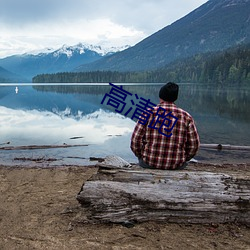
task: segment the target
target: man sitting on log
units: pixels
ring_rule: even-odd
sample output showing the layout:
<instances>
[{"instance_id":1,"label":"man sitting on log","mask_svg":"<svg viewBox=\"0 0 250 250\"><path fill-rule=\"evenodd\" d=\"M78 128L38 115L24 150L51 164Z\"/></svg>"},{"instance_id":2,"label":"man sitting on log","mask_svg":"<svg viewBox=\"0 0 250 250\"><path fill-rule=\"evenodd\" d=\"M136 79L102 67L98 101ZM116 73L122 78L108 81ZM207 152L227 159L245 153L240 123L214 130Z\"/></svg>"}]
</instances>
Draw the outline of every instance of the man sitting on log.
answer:
<instances>
[{"instance_id":1,"label":"man sitting on log","mask_svg":"<svg viewBox=\"0 0 250 250\"><path fill-rule=\"evenodd\" d=\"M151 109L146 110L142 117L146 117L143 122L138 120L131 138L131 148L134 154L138 157L140 166L144 168L161 169L183 169L187 166L187 162L193 158L197 152L199 147L199 136L192 116L188 113L174 104L178 97L179 86L175 83L169 82L162 87L159 92L160 103L158 105Z\"/></svg>"}]
</instances>

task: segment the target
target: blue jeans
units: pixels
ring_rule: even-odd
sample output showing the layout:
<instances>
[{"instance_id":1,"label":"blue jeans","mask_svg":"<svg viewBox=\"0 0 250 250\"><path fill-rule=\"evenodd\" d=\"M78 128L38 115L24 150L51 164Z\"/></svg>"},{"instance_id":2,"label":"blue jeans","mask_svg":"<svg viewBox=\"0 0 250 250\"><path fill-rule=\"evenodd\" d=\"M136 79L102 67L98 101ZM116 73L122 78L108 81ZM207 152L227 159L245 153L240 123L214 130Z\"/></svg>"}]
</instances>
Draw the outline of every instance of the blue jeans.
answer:
<instances>
[{"instance_id":1,"label":"blue jeans","mask_svg":"<svg viewBox=\"0 0 250 250\"><path fill-rule=\"evenodd\" d=\"M139 162L139 164L142 168L149 169L157 169L150 166L146 163L140 158L138 158ZM173 169L167 169L170 170L182 170L186 168L188 164L187 162L184 162L182 166L178 166L177 168Z\"/></svg>"}]
</instances>

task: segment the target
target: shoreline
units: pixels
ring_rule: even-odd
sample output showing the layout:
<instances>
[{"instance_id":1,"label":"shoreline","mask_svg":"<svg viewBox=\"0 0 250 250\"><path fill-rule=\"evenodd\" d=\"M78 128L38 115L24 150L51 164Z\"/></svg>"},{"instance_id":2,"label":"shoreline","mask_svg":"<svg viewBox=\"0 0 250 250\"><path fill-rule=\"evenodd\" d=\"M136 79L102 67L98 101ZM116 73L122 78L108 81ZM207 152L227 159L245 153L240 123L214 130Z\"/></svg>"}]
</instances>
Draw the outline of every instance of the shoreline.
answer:
<instances>
[{"instance_id":1,"label":"shoreline","mask_svg":"<svg viewBox=\"0 0 250 250\"><path fill-rule=\"evenodd\" d=\"M75 151L76 148L82 148L82 145L61 145L59 149L58 146L53 146L49 145L50 148L37 149L27 150L0 150L0 166L8 166L12 167L17 166L21 166L25 167L30 166L50 167L73 166L91 166L95 165L98 161L98 159L103 159L108 156L113 154L110 151L107 155L106 153L101 151L98 153L93 152L95 151L88 152L84 150L79 150ZM250 165L250 150L240 151L242 150L218 150L207 148L200 149L195 158L196 164L211 165L222 165L226 164L227 165L234 164L238 165L243 164ZM132 153L129 155L121 155L114 153L132 164L137 164L137 159ZM31 146L21 146L21 148L28 148ZM42 147L40 146L32 145L35 147Z\"/></svg>"},{"instance_id":2,"label":"shoreline","mask_svg":"<svg viewBox=\"0 0 250 250\"><path fill-rule=\"evenodd\" d=\"M188 163L186 170L199 171L211 171L220 172L224 170L227 171L246 171L243 173L247 173L250 172L250 163L246 162L238 162L232 161L231 163L225 162L216 162L218 163L212 162L211 163L205 162L192 162ZM87 164L81 165L71 164L49 165L50 164L44 165L39 165L39 163L35 162L32 164L28 164L30 162L25 162L26 164L24 165L16 164L10 165L6 165L2 163L0 163L0 169L23 169L21 168L28 169L56 169L79 168L98 168L98 162L102 162L105 158L101 158L89 157L94 159L88 162L93 164ZM135 166L139 164L132 162L131 162L130 163L130 164ZM169 171L167 170L161 170L164 171Z\"/></svg>"},{"instance_id":3,"label":"shoreline","mask_svg":"<svg viewBox=\"0 0 250 250\"><path fill-rule=\"evenodd\" d=\"M250 249L250 229L243 225L231 224L202 225L196 224L175 224L150 222L137 224L132 228L127 228L119 224L101 224L93 225L84 223L80 220L85 216L75 196L80 191L81 185L97 171L97 166L63 166L59 167L21 166L16 165L15 167L0 166L0 238L0 249L86 249L185 249L189 250L198 249ZM250 164L224 164L220 165L195 163L189 166L187 170L196 171L209 171L227 173L233 172L250 178Z\"/></svg>"}]
</instances>

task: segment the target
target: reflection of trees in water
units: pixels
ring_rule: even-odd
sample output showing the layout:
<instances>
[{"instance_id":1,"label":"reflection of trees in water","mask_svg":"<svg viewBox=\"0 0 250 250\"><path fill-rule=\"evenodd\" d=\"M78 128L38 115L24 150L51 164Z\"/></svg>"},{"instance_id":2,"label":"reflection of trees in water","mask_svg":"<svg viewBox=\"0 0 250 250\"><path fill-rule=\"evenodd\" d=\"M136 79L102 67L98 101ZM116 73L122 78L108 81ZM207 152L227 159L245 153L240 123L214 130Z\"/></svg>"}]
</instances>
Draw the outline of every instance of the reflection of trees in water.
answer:
<instances>
[{"instance_id":1,"label":"reflection of trees in water","mask_svg":"<svg viewBox=\"0 0 250 250\"><path fill-rule=\"evenodd\" d=\"M191 85L187 86L181 86L179 98L178 103L181 107L185 108L193 112L199 112L201 111L207 114L217 114L223 116L228 116L242 120L246 121L250 121L250 115L249 108L250 106L249 89L225 88L221 88L219 87L215 88L212 86L202 86Z\"/></svg>"},{"instance_id":2,"label":"reflection of trees in water","mask_svg":"<svg viewBox=\"0 0 250 250\"><path fill-rule=\"evenodd\" d=\"M191 113L216 114L223 116L228 116L245 121L250 121L250 115L249 108L250 106L249 89L245 88L240 89L236 87L220 87L212 85L185 84L181 85L180 84L179 97L176 104ZM85 101L84 94L99 96L96 101L100 102L100 95L103 96L111 90L111 86L107 85L71 85L73 86L65 85L48 86L44 85L42 86L34 86L32 87L38 91L64 93L75 93L77 98L83 101ZM145 85L124 85L123 88L127 91L134 95L135 94L146 99L150 99L154 103L158 103L159 101L158 95L161 85ZM120 86L120 84L116 84L114 85Z\"/></svg>"},{"instance_id":3,"label":"reflection of trees in water","mask_svg":"<svg viewBox=\"0 0 250 250\"><path fill-rule=\"evenodd\" d=\"M65 93L90 94L96 95L108 93L110 91L111 87L110 85L62 85L48 85L50 86L43 85L39 86L36 85L32 87L38 91L47 92ZM137 94L139 93L147 95L150 94L152 95L152 91L156 93L158 93L160 86L156 85L124 85L123 88L127 91L132 93L133 94ZM117 86L121 86L121 84L114 84Z\"/></svg>"},{"instance_id":4,"label":"reflection of trees in water","mask_svg":"<svg viewBox=\"0 0 250 250\"><path fill-rule=\"evenodd\" d=\"M83 94L95 94L93 95L104 94L107 90L108 86L100 85L92 86L74 85L47 85L49 86L43 85L36 85L32 87L38 91L47 92L52 92L70 94L74 93Z\"/></svg>"}]
</instances>

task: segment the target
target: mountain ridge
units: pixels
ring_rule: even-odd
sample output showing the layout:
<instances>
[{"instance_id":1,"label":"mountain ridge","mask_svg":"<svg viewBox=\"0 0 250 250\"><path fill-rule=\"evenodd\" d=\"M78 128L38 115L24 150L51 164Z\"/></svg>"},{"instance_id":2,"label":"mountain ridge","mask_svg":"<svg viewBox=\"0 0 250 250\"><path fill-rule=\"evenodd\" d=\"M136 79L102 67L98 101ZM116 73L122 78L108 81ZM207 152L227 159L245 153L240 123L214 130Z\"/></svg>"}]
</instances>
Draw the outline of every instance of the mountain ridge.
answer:
<instances>
[{"instance_id":1,"label":"mountain ridge","mask_svg":"<svg viewBox=\"0 0 250 250\"><path fill-rule=\"evenodd\" d=\"M13 73L14 72L11 72L0 66L0 82L3 83L9 83L22 81L26 81L26 79L21 76L18 75Z\"/></svg>"},{"instance_id":2,"label":"mountain ridge","mask_svg":"<svg viewBox=\"0 0 250 250\"><path fill-rule=\"evenodd\" d=\"M182 18L165 27L131 47L119 49L114 48L110 51L106 51L100 46L87 45L82 43L72 46L64 45L60 48L56 50L48 50L48 53L38 53L33 55L27 54L11 56L0 60L0 66L11 72L31 78L39 74L47 74L61 72L72 72L103 71L143 71L154 70L165 66L177 60L186 58L201 53L221 51L239 44L245 44L250 42L250 16L249 12L250 6L250 0L210 0Z\"/></svg>"},{"instance_id":3,"label":"mountain ridge","mask_svg":"<svg viewBox=\"0 0 250 250\"><path fill-rule=\"evenodd\" d=\"M137 71L155 69L163 66L177 59L184 58L195 54L225 49L238 44L250 42L250 18L249 14L250 4L250 0L210 0L182 18L167 26L141 41L134 46L125 50L110 56L106 58L102 58L94 63L86 64L75 69L78 72L84 71L105 70L130 71Z\"/></svg>"},{"instance_id":4,"label":"mountain ridge","mask_svg":"<svg viewBox=\"0 0 250 250\"><path fill-rule=\"evenodd\" d=\"M54 73L59 72L70 71L81 64L86 63L92 62L108 55L112 54L129 47L128 45L121 47L110 47L110 48L97 45L93 45L81 43L72 46L64 45L56 50L51 49L47 49L47 51L37 51L32 53L26 53L19 55L14 55L4 58L0 59L0 66L7 70L23 76L30 79L34 76L41 73Z\"/></svg>"},{"instance_id":5,"label":"mountain ridge","mask_svg":"<svg viewBox=\"0 0 250 250\"><path fill-rule=\"evenodd\" d=\"M130 72L107 71L75 72L37 75L37 76L33 78L33 82L38 83L60 82L69 83L75 82L88 83L98 82L127 83L165 83L167 78L168 80L181 83L186 82L212 84L216 83L221 86L232 85L246 85L250 83L250 43L242 45L234 46L220 52L210 52L199 54L183 59L179 59L164 67L156 69L157 70Z\"/></svg>"}]
</instances>

